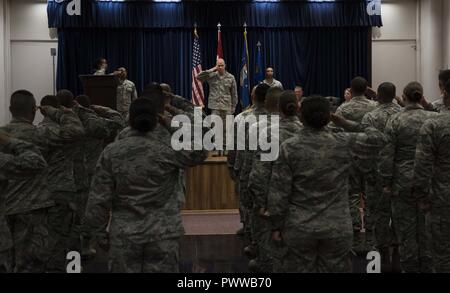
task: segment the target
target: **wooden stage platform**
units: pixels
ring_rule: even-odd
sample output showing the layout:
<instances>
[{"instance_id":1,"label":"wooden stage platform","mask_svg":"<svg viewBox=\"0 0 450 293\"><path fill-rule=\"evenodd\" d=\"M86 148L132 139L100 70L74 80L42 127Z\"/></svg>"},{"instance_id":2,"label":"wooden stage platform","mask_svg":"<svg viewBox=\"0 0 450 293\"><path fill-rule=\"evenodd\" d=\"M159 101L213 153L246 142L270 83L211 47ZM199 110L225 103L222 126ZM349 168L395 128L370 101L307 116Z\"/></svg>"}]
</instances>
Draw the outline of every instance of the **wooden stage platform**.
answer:
<instances>
[{"instance_id":1,"label":"wooden stage platform","mask_svg":"<svg viewBox=\"0 0 450 293\"><path fill-rule=\"evenodd\" d=\"M238 199L235 193L234 183L229 174L226 157L209 157L204 163L196 167L190 168L186 171L186 202L183 208L183 211L199 211L208 212L206 211L217 212L238 209Z\"/></svg>"}]
</instances>

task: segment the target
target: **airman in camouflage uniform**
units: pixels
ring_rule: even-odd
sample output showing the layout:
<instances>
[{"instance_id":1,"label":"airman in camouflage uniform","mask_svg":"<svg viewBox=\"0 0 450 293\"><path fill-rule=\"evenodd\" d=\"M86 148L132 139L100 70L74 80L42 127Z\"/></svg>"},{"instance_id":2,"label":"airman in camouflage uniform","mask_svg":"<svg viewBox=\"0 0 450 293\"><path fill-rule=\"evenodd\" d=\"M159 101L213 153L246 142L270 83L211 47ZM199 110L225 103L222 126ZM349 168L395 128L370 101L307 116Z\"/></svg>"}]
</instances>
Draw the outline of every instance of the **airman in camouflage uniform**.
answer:
<instances>
[{"instance_id":1,"label":"airman in camouflage uniform","mask_svg":"<svg viewBox=\"0 0 450 293\"><path fill-rule=\"evenodd\" d=\"M262 246L262 241L268 226L267 220L261 217L260 210L255 207L255 198L248 188L249 184L249 179L252 169L256 151L251 147L257 147L250 145L250 137L253 136L259 139L263 133L267 134L267 128L271 127L272 123L278 124L279 122L278 108L279 98L282 92L282 89L278 87L273 87L268 90L266 95L264 108L266 113L255 115L256 122L251 125L248 132L246 135L246 143L250 146L245 152L244 162L240 174L240 184L245 184L248 207L250 211L251 240L256 249L256 259L250 261L249 266L250 271L269 272L272 270L270 257L264 252L266 252Z\"/></svg>"},{"instance_id":2,"label":"airman in camouflage uniform","mask_svg":"<svg viewBox=\"0 0 450 293\"><path fill-rule=\"evenodd\" d=\"M179 240L184 232L181 219L178 192L179 170L199 164L207 158L207 151L174 151L171 145L171 133L167 123L157 124L154 129L147 132L139 131L133 124L132 119L140 113L138 109L162 109L162 101L158 102L158 97L154 97L154 101L147 99L138 99L132 103L130 110L130 120L133 129L129 132L127 137L116 141L105 148L98 162L95 173L86 211L85 222L86 231L94 232L105 229L109 215L108 211L112 209L112 218L109 232L111 241L110 262L112 272L178 272L179 248Z\"/></svg>"},{"instance_id":3,"label":"airman in camouflage uniform","mask_svg":"<svg viewBox=\"0 0 450 293\"><path fill-rule=\"evenodd\" d=\"M13 246L13 242L11 234L6 221L5 212L5 203L4 192L8 184L8 180L24 177L32 176L41 171L48 165L42 156L39 149L34 145L11 138L9 138L3 134L0 134L0 273L5 273L12 272L12 260L11 249Z\"/></svg>"},{"instance_id":4,"label":"airman in camouflage uniform","mask_svg":"<svg viewBox=\"0 0 450 293\"><path fill-rule=\"evenodd\" d=\"M137 93L135 85L133 82L127 79L127 70L123 67L118 69L117 74L119 80L119 84L117 88L117 111L125 118L127 117L129 110L130 105L133 100L137 99Z\"/></svg>"},{"instance_id":5,"label":"airman in camouflage uniform","mask_svg":"<svg viewBox=\"0 0 450 293\"><path fill-rule=\"evenodd\" d=\"M417 142L420 137L420 129L426 120L435 117L436 113L424 110L418 103L423 97L423 89L419 83L411 83L404 89L404 96L408 99L404 111L393 115L389 120L385 129L389 142L383 151L382 162L380 166L380 172L383 181L384 191L391 195L393 223L399 238L400 259L403 272L430 272L432 268L431 254L429 250L429 241L425 225L425 215L418 212L418 202L412 195L414 162Z\"/></svg>"},{"instance_id":6,"label":"airman in camouflage uniform","mask_svg":"<svg viewBox=\"0 0 450 293\"><path fill-rule=\"evenodd\" d=\"M208 107L211 111L211 114L219 116L225 126L226 116L228 115L232 115L235 111L238 99L236 81L234 76L230 73L226 71L226 65L224 60L219 58L215 67L211 69L200 72L196 78L202 82L208 82L209 86ZM225 141L226 134L226 129L224 126L223 131L223 148L227 147ZM221 152L219 149L219 155Z\"/></svg>"},{"instance_id":7,"label":"airman in camouflage uniform","mask_svg":"<svg viewBox=\"0 0 450 293\"><path fill-rule=\"evenodd\" d=\"M245 130L245 136L242 137L238 135L237 140L237 146L241 145L245 146L245 150L239 150L236 152L236 156L234 164L234 173L239 183L239 204L243 214L245 234L253 241L251 238L251 217L253 204L247 190L249 173L251 170L251 165L245 166L250 162L250 158L246 158L248 153L250 157L249 144L249 135L248 135L251 124L255 123L260 115L267 115L267 111L264 104L266 94L269 88L269 86L265 84L261 84L256 87L254 105L251 111L247 115L243 115L241 120L239 122L238 129ZM252 157L253 153L251 153Z\"/></svg>"},{"instance_id":8,"label":"airman in camouflage uniform","mask_svg":"<svg viewBox=\"0 0 450 293\"><path fill-rule=\"evenodd\" d=\"M15 256L15 272L43 272L49 255L49 250L52 245L47 224L48 218L48 208L56 205L48 183L49 169L46 169L35 176L19 180L10 180L6 192L6 212L8 224L13 237ZM77 120L73 112L54 109L50 107L42 108L43 112L53 120L59 122L61 126L61 131L55 134L46 131L33 125L36 108L33 95L26 91L18 91L12 95L10 108L13 116L12 121L0 129L14 137L35 144L40 148L44 157L48 162L54 150L59 148L67 141L73 141L73 137L79 137L80 129L76 125Z\"/></svg>"},{"instance_id":9,"label":"airman in camouflage uniform","mask_svg":"<svg viewBox=\"0 0 450 293\"><path fill-rule=\"evenodd\" d=\"M390 227L391 217L391 202L389 196L383 193L382 182L377 166L380 157L374 154L373 159L373 167L370 173L367 174L366 181L366 197L365 195L367 209L372 218L366 225L366 234L369 240L374 236L376 241L376 245L385 255L387 260L389 253L389 246L396 243L394 232ZM385 102L380 102L381 104L374 110L366 114L363 118L361 124L363 129L370 127L375 128L384 133L387 122L392 115L401 111L403 109L397 104L389 101ZM382 98L382 92L380 96L383 86L388 86L388 84L381 84L378 90L380 101ZM389 99L395 97L395 86L390 84L393 89L393 95ZM382 149L379 155L383 155Z\"/></svg>"},{"instance_id":10,"label":"airman in camouflage uniform","mask_svg":"<svg viewBox=\"0 0 450 293\"><path fill-rule=\"evenodd\" d=\"M391 220L391 204L390 197L383 193L382 182L377 165L381 158L374 154L373 161L373 167L371 172L367 174L366 183L366 201L367 209L372 217L373 222L366 223L366 239L369 240L375 236L377 248L382 251L384 264L389 262L389 247L396 242L394 232L391 228L390 224ZM344 128L350 131L362 131L369 127L373 127L384 133L387 122L392 115L401 111L402 109L398 104L393 102L396 92L396 87L391 83L387 82L381 84L378 89L378 100L380 103L375 110L365 114L360 124L347 122L352 126ZM380 157L384 152L380 151Z\"/></svg>"},{"instance_id":11,"label":"airman in camouflage uniform","mask_svg":"<svg viewBox=\"0 0 450 293\"><path fill-rule=\"evenodd\" d=\"M271 237L271 227L265 214L267 210L267 200L271 175L274 161L262 161L260 155L263 153L259 149L255 154L253 161L252 169L249 176L249 181L248 188L253 200L253 206L254 216L256 224L254 222L255 227L253 235L256 240L258 249L258 256L257 260L262 272L272 272L279 269L281 257L281 252L278 247L274 246ZM272 125L263 131L263 136L268 135L273 143L282 144L284 141L298 133L303 126L294 112L292 116L283 116L280 120L278 124ZM294 92L291 92L294 105L296 104L296 97ZM285 93L280 98L280 102L284 99ZM278 128L277 132L274 128Z\"/></svg>"},{"instance_id":12,"label":"airman in camouflage uniform","mask_svg":"<svg viewBox=\"0 0 450 293\"><path fill-rule=\"evenodd\" d=\"M352 165L359 167L362 174L369 170L370 154L373 148L380 148L385 140L383 134L372 128L367 129L364 133L334 133L323 127L327 124L330 107L329 103L325 98L317 97L305 98L301 105L303 127L297 135L287 140L281 145L279 159L274 163L267 204L268 212L272 224L273 236L274 241L281 241L287 248L287 252L283 259L283 272L352 272L350 253L353 235L348 198L348 181ZM322 114L322 118L317 117L318 112Z\"/></svg>"},{"instance_id":13,"label":"airman in camouflage uniform","mask_svg":"<svg viewBox=\"0 0 450 293\"><path fill-rule=\"evenodd\" d=\"M377 103L367 98L363 95L367 89L367 81L362 78L358 77L352 80L352 84L351 91L353 95L352 99L338 107L335 114L341 116L346 119L355 122L360 123L365 115L373 110L377 107ZM350 191L349 195L350 201L350 210L352 215L353 227L355 235L355 241L354 246L359 246L361 240L359 236L359 232L362 227L361 217L359 209L361 205L361 196L364 192L365 186L365 179L354 169L352 169L350 179ZM370 227L370 214L365 210L364 222Z\"/></svg>"},{"instance_id":14,"label":"airman in camouflage uniform","mask_svg":"<svg viewBox=\"0 0 450 293\"><path fill-rule=\"evenodd\" d=\"M75 211L72 227L72 239L80 240L82 222L88 195L91 180L89 170L94 166L92 161L96 162L97 158L93 156L99 153L99 150L102 146L104 140L113 135L117 125L122 119L121 115L117 112L109 109L105 110L105 115L109 118L104 118L98 115L94 110L89 107L85 107L75 101L72 93L67 90L60 90L57 95L58 100L62 106L72 109L78 117L82 124L84 129L84 137L71 144L66 154L73 162L73 173L75 185L77 189L72 206ZM82 250L80 246L82 242L78 241L76 247L69 247L69 249ZM86 105L90 105L89 101ZM88 142L95 142L91 144Z\"/></svg>"},{"instance_id":15,"label":"airman in camouflage uniform","mask_svg":"<svg viewBox=\"0 0 450 293\"><path fill-rule=\"evenodd\" d=\"M240 203L239 188L239 178L236 173L240 170L237 167L235 172L235 164L238 153L243 150L237 150L237 130L241 120L245 121L245 117L251 113L252 109L253 108L249 108L236 116L234 120L234 150L228 150L227 160L227 164L230 176L233 181L234 181L235 193L238 198ZM245 232L245 226L247 225L246 220L246 214L243 206L239 203L239 209L240 221L243 226L237 233L243 235ZM253 90L252 92L252 98L253 96Z\"/></svg>"},{"instance_id":16,"label":"airman in camouflage uniform","mask_svg":"<svg viewBox=\"0 0 450 293\"><path fill-rule=\"evenodd\" d=\"M436 272L443 273L450 273L450 161L450 80L446 85L446 90L444 99L446 110L442 111L438 116L425 122L421 129L415 156L414 171L414 195L419 204L420 212L423 213L430 211L430 226L432 242L431 249Z\"/></svg>"},{"instance_id":17,"label":"airman in camouflage uniform","mask_svg":"<svg viewBox=\"0 0 450 293\"><path fill-rule=\"evenodd\" d=\"M51 253L50 258L46 266L46 271L61 272L65 271L66 254L68 249L73 249L77 248L75 240L70 238L72 230L74 207L76 200L76 192L77 188L75 184L73 172L73 161L70 154L72 149L71 145L78 140L82 139L84 135L84 129L78 117L72 110L66 109L57 109L58 103L56 96L46 96L41 101L41 111L44 117L43 121L38 126L39 132L45 137L54 142L52 150L48 157L48 175L47 184L56 205L48 209L48 226L51 237L50 238Z\"/></svg>"},{"instance_id":18,"label":"airman in camouflage uniform","mask_svg":"<svg viewBox=\"0 0 450 293\"><path fill-rule=\"evenodd\" d=\"M225 122L225 116L233 113L237 104L238 99L236 81L233 75L229 73L225 70L226 66L223 59L218 59L216 67L203 71L198 74L197 79L203 82L207 81L210 87L208 102L208 108L212 110L212 114L219 115Z\"/></svg>"}]
</instances>

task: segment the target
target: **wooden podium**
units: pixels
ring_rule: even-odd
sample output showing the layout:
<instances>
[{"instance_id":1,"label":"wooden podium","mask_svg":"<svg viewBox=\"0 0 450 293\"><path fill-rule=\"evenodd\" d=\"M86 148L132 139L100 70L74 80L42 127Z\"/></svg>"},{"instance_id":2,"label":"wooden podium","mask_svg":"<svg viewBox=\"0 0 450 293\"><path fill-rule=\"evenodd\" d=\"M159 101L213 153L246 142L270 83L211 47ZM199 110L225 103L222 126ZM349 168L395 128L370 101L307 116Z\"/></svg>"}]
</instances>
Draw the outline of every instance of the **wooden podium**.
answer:
<instances>
[{"instance_id":1,"label":"wooden podium","mask_svg":"<svg viewBox=\"0 0 450 293\"><path fill-rule=\"evenodd\" d=\"M110 108L116 110L117 106L117 87L119 83L117 76L113 75L80 75L79 77L83 85L84 94L90 97L91 104L96 105L105 106Z\"/></svg>"}]
</instances>

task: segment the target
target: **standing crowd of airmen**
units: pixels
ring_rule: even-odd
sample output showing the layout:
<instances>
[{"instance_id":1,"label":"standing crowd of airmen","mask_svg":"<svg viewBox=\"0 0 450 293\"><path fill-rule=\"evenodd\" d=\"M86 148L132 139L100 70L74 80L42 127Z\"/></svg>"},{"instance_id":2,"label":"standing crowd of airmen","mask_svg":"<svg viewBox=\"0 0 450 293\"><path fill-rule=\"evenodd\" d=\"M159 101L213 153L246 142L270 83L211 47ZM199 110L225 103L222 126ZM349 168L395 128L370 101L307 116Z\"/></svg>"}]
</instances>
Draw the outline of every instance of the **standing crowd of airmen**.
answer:
<instances>
[{"instance_id":1,"label":"standing crowd of airmen","mask_svg":"<svg viewBox=\"0 0 450 293\"><path fill-rule=\"evenodd\" d=\"M229 150L227 161L239 198L241 220L250 243L244 250L251 259L248 267L255 272L352 272L351 252L358 247L361 228L367 229L364 244L380 251L384 264L390 261L392 247L398 246L402 270L406 272L450 272L450 147L450 71L441 72L439 82L442 96L438 104L429 104L424 97L422 87L417 81L406 85L401 98L397 97L395 86L390 83L381 83L376 94L368 90L367 81L360 77L353 79L345 102L332 114L330 100L320 96L301 97L302 89L283 90L280 82L274 82L272 67L268 81L254 87L251 94L253 106L236 117L235 124L246 123L246 116L255 115L256 123L246 126L246 143L253 131L266 133L280 144L279 158L271 162L259 160L264 150ZM83 256L92 256L97 246L107 250L109 272L179 272L180 241L184 231L180 212L185 196L184 172L186 168L200 164L207 158L208 152L200 147L175 152L171 146L172 133L177 130L171 126L171 118L184 113L193 119L194 107L187 100L173 94L167 84L150 83L136 99L135 88L126 79L126 69L117 70L122 80L122 95L129 95L128 106L115 110L91 104L88 96L75 96L68 90L60 90L56 96L45 96L38 107L32 93L24 90L13 92L10 102L11 122L0 128L0 272L66 272L66 252L81 251ZM214 77L225 82L235 95L235 81L225 73L222 59L216 69L222 77L206 71L201 77L214 84ZM106 60L100 60L97 74L104 74ZM33 124L37 110L45 119L37 125ZM232 100L218 114L222 117L236 101ZM271 124L274 114L281 118L277 124ZM197 143L192 132L191 143ZM204 125L191 125L206 130Z\"/></svg>"},{"instance_id":2,"label":"standing crowd of airmen","mask_svg":"<svg viewBox=\"0 0 450 293\"><path fill-rule=\"evenodd\" d=\"M399 256L401 272L450 272L450 217L448 212L450 207L450 70L444 70L439 75L440 99L430 104L425 97L420 82L411 82L405 87L401 96L397 96L395 86L388 82L382 83L376 92L369 88L365 78L356 77L345 92L345 101L334 113L329 99L314 95L297 101L295 93L262 83L252 90L253 106L236 117L236 124L247 128L246 142L264 118L269 126L258 131L271 133L276 126L280 133L271 137L280 143L279 158L273 162L261 161L260 156L264 151L239 150L228 153L228 166L239 196L241 221L245 228L239 232L250 240L243 252L250 258L249 269L254 272L352 272L352 255L376 251L381 254L381 271L395 271L395 257ZM270 115L280 115L279 125L270 125ZM251 114L259 120L251 125L242 125Z\"/></svg>"}]
</instances>

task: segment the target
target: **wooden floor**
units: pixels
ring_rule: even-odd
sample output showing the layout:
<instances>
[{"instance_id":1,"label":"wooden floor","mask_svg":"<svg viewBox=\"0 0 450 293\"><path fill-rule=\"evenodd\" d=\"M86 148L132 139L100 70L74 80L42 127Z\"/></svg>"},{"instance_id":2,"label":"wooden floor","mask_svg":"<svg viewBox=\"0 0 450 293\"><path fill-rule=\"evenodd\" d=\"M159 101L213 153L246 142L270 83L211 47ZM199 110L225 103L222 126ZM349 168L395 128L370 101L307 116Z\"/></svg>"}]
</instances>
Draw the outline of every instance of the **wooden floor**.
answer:
<instances>
[{"instance_id":1,"label":"wooden floor","mask_svg":"<svg viewBox=\"0 0 450 293\"><path fill-rule=\"evenodd\" d=\"M204 163L198 166L188 169L186 173L186 202L182 210L197 211L204 211L229 210L238 209L238 199L235 193L234 183L229 174L226 157L209 157Z\"/></svg>"}]
</instances>

